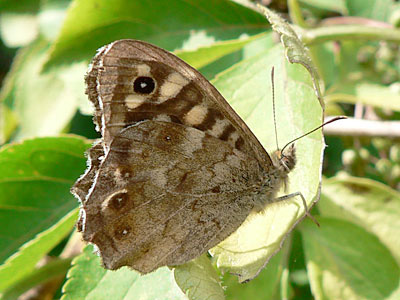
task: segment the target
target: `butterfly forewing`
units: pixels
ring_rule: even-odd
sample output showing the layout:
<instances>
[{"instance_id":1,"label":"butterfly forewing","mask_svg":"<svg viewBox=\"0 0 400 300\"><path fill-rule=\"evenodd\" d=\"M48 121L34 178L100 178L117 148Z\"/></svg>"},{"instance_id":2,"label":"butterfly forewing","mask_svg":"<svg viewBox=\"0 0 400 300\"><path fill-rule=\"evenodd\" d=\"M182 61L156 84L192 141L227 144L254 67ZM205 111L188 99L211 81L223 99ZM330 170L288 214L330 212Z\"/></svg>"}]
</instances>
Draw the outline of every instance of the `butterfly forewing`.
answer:
<instances>
[{"instance_id":1,"label":"butterfly forewing","mask_svg":"<svg viewBox=\"0 0 400 300\"><path fill-rule=\"evenodd\" d=\"M172 54L164 50L141 41L127 40L121 40L102 48L94 59L86 79L88 87L89 98L95 103L96 111L96 120L98 120L98 106L102 117L101 126L105 143L107 146L114 136L123 128L143 120L163 120L194 127L229 143L245 153L251 152L260 162L263 167L268 168L272 164L268 154L245 124L219 93L200 73ZM135 89L135 80L148 77L154 80L154 89L149 93L144 93Z\"/></svg>"}]
</instances>

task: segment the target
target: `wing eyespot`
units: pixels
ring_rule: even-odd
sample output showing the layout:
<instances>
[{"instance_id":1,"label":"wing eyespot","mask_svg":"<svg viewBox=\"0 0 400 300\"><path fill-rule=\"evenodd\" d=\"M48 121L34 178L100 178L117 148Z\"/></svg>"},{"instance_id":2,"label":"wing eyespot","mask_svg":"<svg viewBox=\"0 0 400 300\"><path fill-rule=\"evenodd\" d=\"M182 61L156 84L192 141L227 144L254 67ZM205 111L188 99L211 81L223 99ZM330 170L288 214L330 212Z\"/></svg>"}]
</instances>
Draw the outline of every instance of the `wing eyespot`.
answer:
<instances>
[{"instance_id":1,"label":"wing eyespot","mask_svg":"<svg viewBox=\"0 0 400 300\"><path fill-rule=\"evenodd\" d=\"M136 78L133 85L134 85L134 92L138 93L139 94L151 94L155 89L155 82L153 78L145 76L141 76Z\"/></svg>"},{"instance_id":2,"label":"wing eyespot","mask_svg":"<svg viewBox=\"0 0 400 300\"><path fill-rule=\"evenodd\" d=\"M112 196L112 197L108 202L108 207L113 209L115 210L119 210L121 209L127 204L128 200L128 194L125 192L121 192L123 193L118 193Z\"/></svg>"}]
</instances>

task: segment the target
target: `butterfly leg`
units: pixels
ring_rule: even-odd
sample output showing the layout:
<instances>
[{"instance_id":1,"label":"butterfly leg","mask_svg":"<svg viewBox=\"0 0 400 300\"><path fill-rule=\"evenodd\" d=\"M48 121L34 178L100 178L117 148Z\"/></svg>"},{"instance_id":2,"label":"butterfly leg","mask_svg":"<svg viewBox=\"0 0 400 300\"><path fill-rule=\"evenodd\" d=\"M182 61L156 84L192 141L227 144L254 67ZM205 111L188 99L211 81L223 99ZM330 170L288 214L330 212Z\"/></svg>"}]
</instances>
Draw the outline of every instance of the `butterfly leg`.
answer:
<instances>
[{"instance_id":1,"label":"butterfly leg","mask_svg":"<svg viewBox=\"0 0 400 300\"><path fill-rule=\"evenodd\" d=\"M302 200L303 205L305 210L305 215L311 219L319 228L320 226L320 224L318 222L310 213L305 199L301 192L297 192L293 193L279 197L275 199L274 198L274 202L279 202L284 201L288 199L293 198L297 196L299 196Z\"/></svg>"}]
</instances>

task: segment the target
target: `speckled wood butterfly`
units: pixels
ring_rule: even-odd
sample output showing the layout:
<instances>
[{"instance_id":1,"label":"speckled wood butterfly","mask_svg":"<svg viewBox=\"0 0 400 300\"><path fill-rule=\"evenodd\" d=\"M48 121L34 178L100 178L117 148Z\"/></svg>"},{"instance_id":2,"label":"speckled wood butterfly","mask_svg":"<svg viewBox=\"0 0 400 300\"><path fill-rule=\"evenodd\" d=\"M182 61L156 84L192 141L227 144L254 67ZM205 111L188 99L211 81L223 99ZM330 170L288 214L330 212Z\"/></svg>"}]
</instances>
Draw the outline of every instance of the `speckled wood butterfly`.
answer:
<instances>
[{"instance_id":1,"label":"speckled wood butterfly","mask_svg":"<svg viewBox=\"0 0 400 300\"><path fill-rule=\"evenodd\" d=\"M103 138L89 150L89 169L75 184L71 191L80 199L81 206L78 230L82 232L84 240L97 246L106 269L116 269L122 266L129 266L142 273L148 273L162 266L182 264L196 257L222 241L235 231L252 211L261 211L269 203L277 201L276 193L287 180L288 174L295 166L295 149L292 143L283 153L277 151L269 155L251 131L216 89L200 73L172 54L151 44L134 40L118 40L100 49L90 65L86 80L88 97L95 107L94 121Z\"/></svg>"}]
</instances>

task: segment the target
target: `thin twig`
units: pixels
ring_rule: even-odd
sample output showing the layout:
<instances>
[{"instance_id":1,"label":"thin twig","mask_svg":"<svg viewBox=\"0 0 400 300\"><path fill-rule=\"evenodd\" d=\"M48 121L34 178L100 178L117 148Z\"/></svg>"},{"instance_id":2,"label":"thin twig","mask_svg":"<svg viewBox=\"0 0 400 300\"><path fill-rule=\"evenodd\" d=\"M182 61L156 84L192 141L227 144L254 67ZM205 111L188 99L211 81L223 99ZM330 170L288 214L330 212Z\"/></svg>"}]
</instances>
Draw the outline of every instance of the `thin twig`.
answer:
<instances>
[{"instance_id":1,"label":"thin twig","mask_svg":"<svg viewBox=\"0 0 400 300\"><path fill-rule=\"evenodd\" d=\"M349 118L340 122L334 122L328 126L324 127L324 134L327 135L356 136L384 137L399 138L400 136L400 121L377 121ZM328 121L335 117L326 117L325 120Z\"/></svg>"},{"instance_id":2,"label":"thin twig","mask_svg":"<svg viewBox=\"0 0 400 300\"><path fill-rule=\"evenodd\" d=\"M370 26L386 28L394 28L394 26L388 23L375 20L361 17L353 17L348 16L344 17L334 17L323 19L320 23L320 25L324 26L341 25L359 25Z\"/></svg>"}]
</instances>

